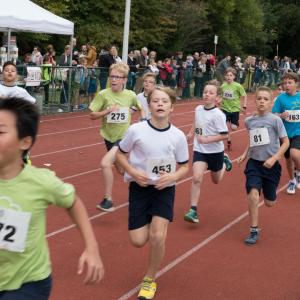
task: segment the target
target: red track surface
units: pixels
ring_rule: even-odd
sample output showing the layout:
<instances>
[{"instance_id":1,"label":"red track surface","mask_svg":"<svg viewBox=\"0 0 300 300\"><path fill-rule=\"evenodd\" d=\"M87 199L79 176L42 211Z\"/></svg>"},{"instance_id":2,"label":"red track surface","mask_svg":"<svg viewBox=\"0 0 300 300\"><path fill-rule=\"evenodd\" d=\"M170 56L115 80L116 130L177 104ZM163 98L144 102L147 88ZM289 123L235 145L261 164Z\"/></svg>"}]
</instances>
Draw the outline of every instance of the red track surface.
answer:
<instances>
[{"instance_id":1,"label":"red track surface","mask_svg":"<svg viewBox=\"0 0 300 300\"><path fill-rule=\"evenodd\" d=\"M220 299L277 299L292 300L300 299L299 273L300 265L299 253L300 239L299 213L300 209L299 190L295 196L287 196L284 189L279 191L277 207L270 209L261 206L260 213L261 239L257 245L250 247L244 246L243 241L248 233L249 224L245 189L244 166L238 167L235 162L232 172L227 173L223 181L217 186L211 183L208 172L206 175L199 208L200 222L198 226L183 222L183 215L189 207L189 198L191 182L191 171L186 179L180 182L177 187L174 222L170 224L167 241L167 252L157 280L158 288L156 299L199 299L203 300ZM51 300L69 300L136 299L136 290L146 270L148 255L148 247L137 249L131 246L128 240L127 223L127 185L118 174L115 178L114 197L117 208L114 213L103 213L95 209L102 196L102 177L99 166L101 158L105 152L105 147L98 133L98 123L91 121L86 113L68 114L44 117L41 124L39 138L32 152L33 165L44 167L46 163L50 169L55 170L58 176L75 185L78 193L84 201L91 219L100 247L106 270L104 281L95 286L84 286L82 282L83 278L76 274L78 258L82 250L82 243L78 232L62 209L52 208L48 209L48 239L50 247L53 267L54 285ZM200 102L190 101L177 104L172 116L172 123L187 133L193 120L195 107ZM229 154L233 160L243 152L247 139L247 133L242 125L232 137L233 148ZM280 187L284 187L287 181L286 171L282 162L284 170ZM253 110L253 97L249 97L248 114Z\"/></svg>"}]
</instances>

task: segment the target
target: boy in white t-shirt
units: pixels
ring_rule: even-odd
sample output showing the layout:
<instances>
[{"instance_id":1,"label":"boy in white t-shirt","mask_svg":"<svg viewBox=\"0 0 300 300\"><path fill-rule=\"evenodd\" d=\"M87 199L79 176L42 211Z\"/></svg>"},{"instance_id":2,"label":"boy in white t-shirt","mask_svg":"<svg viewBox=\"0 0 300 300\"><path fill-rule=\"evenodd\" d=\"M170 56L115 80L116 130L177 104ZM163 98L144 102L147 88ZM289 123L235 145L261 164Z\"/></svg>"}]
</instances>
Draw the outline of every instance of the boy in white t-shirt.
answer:
<instances>
[{"instance_id":1,"label":"boy in white t-shirt","mask_svg":"<svg viewBox=\"0 0 300 300\"><path fill-rule=\"evenodd\" d=\"M225 170L230 171L232 167L232 164L227 154L224 154L224 145L223 140L228 139L228 129L226 123L226 118L220 109L216 106L219 101L221 93L221 89L218 81L214 80L210 80L205 86L203 95L204 105L197 106L195 112L195 123L187 137L188 139L192 137L194 131L195 133L194 138L193 171L193 175L190 202L192 203L190 209L184 216L184 220L193 223L199 223L197 209L200 193L205 171L210 169L212 182L216 184L222 180Z\"/></svg>"},{"instance_id":2,"label":"boy in white t-shirt","mask_svg":"<svg viewBox=\"0 0 300 300\"><path fill-rule=\"evenodd\" d=\"M165 250L165 243L167 232L169 222L173 220L173 210L175 194L175 182L182 178L188 172L188 161L189 157L187 141L183 132L169 123L169 116L173 109L173 104L176 100L176 96L174 91L168 88L156 88L149 93L148 98L149 107L151 114L151 119L144 122L140 122L130 126L125 136L119 145L119 149L117 153L117 161L122 166L125 171L125 180L130 181L129 190L129 232L131 243L137 247L143 247L148 241L150 246L150 258L145 276L142 282L140 291L138 297L140 299L153 299L156 289L155 277L164 256ZM129 159L127 158L126 153L129 153Z\"/></svg>"},{"instance_id":3,"label":"boy in white t-shirt","mask_svg":"<svg viewBox=\"0 0 300 300\"><path fill-rule=\"evenodd\" d=\"M3 66L3 81L0 85L0 99L3 98L10 98L15 97L17 98L26 100L32 103L36 103L36 99L31 96L26 90L20 87L16 86L17 76L17 69L14 63L10 61L7 61Z\"/></svg>"},{"instance_id":4,"label":"boy in white t-shirt","mask_svg":"<svg viewBox=\"0 0 300 300\"><path fill-rule=\"evenodd\" d=\"M156 82L156 76L154 73L150 72L143 74L143 92L139 93L137 96L137 98L142 107L144 111L144 114L146 119L150 119L151 117L151 115L148 104L147 99L148 94L155 88Z\"/></svg>"}]
</instances>

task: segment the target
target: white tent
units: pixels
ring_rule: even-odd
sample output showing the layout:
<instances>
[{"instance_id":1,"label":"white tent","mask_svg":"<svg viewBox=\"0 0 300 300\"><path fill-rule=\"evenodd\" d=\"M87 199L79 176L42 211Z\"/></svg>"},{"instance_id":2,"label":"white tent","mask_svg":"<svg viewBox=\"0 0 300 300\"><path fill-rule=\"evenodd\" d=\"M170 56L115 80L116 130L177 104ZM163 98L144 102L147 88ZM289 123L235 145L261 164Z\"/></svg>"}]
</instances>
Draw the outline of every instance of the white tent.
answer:
<instances>
[{"instance_id":1,"label":"white tent","mask_svg":"<svg viewBox=\"0 0 300 300\"><path fill-rule=\"evenodd\" d=\"M74 29L74 23L58 16L50 12L28 0L0 0L1 5L0 14L0 31L23 31L56 34L69 35L73 35Z\"/></svg>"}]
</instances>

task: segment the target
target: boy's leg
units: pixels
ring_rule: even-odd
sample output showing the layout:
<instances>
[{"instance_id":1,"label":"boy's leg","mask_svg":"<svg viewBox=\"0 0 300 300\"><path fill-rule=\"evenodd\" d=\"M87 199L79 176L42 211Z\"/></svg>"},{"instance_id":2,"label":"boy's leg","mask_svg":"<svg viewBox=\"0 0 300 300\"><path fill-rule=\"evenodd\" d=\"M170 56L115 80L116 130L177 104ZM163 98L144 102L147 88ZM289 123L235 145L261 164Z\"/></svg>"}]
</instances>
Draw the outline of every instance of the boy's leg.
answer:
<instances>
[{"instance_id":1,"label":"boy's leg","mask_svg":"<svg viewBox=\"0 0 300 300\"><path fill-rule=\"evenodd\" d=\"M191 191L190 202L191 207L189 211L184 215L184 220L190 222L195 223L199 223L199 220L197 214L197 208L200 195L201 186L203 181L204 173L207 169L207 163L203 161L197 161L193 163L193 174Z\"/></svg>"},{"instance_id":2,"label":"boy's leg","mask_svg":"<svg viewBox=\"0 0 300 300\"><path fill-rule=\"evenodd\" d=\"M216 154L215 158L211 161L212 165L208 165L211 170L211 178L213 183L217 184L223 179L225 171L231 171L232 167L232 163L229 157L226 153L218 153L220 154Z\"/></svg>"},{"instance_id":3,"label":"boy's leg","mask_svg":"<svg viewBox=\"0 0 300 300\"><path fill-rule=\"evenodd\" d=\"M118 146L113 146L105 155L102 159L101 164L102 171L104 182L104 198L102 202L97 205L97 208L101 209L105 211L112 211L113 209L112 197L113 179L114 181L113 171L112 167L115 161L116 153L118 149Z\"/></svg>"},{"instance_id":4,"label":"boy's leg","mask_svg":"<svg viewBox=\"0 0 300 300\"><path fill-rule=\"evenodd\" d=\"M130 241L132 245L138 248L142 247L148 242L149 238L149 224L137 229L131 230L129 232Z\"/></svg>"},{"instance_id":5,"label":"boy's leg","mask_svg":"<svg viewBox=\"0 0 300 300\"><path fill-rule=\"evenodd\" d=\"M298 189L300 189L300 149L295 148L291 148L291 158L294 164L294 166L296 170L296 184ZM299 144L298 146L300 146L300 135L298 138ZM295 171L294 169L293 171Z\"/></svg>"}]
</instances>

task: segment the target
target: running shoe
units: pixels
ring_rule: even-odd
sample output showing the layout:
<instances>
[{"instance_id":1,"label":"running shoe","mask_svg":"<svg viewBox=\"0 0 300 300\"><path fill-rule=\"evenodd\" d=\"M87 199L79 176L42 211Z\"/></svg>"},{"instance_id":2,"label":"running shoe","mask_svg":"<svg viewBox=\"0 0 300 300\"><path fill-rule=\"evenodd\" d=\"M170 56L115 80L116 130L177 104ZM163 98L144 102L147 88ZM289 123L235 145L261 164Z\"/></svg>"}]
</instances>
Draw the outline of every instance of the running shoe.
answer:
<instances>
[{"instance_id":1,"label":"running shoe","mask_svg":"<svg viewBox=\"0 0 300 300\"><path fill-rule=\"evenodd\" d=\"M300 188L300 174L298 175L296 174L295 178L296 176L296 180L297 184L296 185L299 190Z\"/></svg>"},{"instance_id":2,"label":"running shoe","mask_svg":"<svg viewBox=\"0 0 300 300\"><path fill-rule=\"evenodd\" d=\"M287 190L287 194L295 194L296 192L296 184L295 182L290 180L288 184Z\"/></svg>"},{"instance_id":3,"label":"running shoe","mask_svg":"<svg viewBox=\"0 0 300 300\"><path fill-rule=\"evenodd\" d=\"M110 199L104 198L97 206L98 209L105 211L110 212L114 210L113 203L114 202Z\"/></svg>"},{"instance_id":4,"label":"running shoe","mask_svg":"<svg viewBox=\"0 0 300 300\"><path fill-rule=\"evenodd\" d=\"M145 277L142 282L141 285L141 287L138 295L138 299L143 300L153 299L154 298L157 286L155 282L152 278L148 277Z\"/></svg>"},{"instance_id":5,"label":"running shoe","mask_svg":"<svg viewBox=\"0 0 300 300\"><path fill-rule=\"evenodd\" d=\"M227 173L228 172L232 170L232 163L229 157L225 152L224 155L224 160L223 158L226 169Z\"/></svg>"},{"instance_id":6,"label":"running shoe","mask_svg":"<svg viewBox=\"0 0 300 300\"><path fill-rule=\"evenodd\" d=\"M245 244L249 245L253 245L257 243L258 239L259 239L260 231L259 229L250 229L250 235L246 238L244 242L245 242Z\"/></svg>"},{"instance_id":7,"label":"running shoe","mask_svg":"<svg viewBox=\"0 0 300 300\"><path fill-rule=\"evenodd\" d=\"M199 221L197 213L194 209L190 209L184 216L184 220L188 222L195 223L199 223Z\"/></svg>"}]
</instances>

